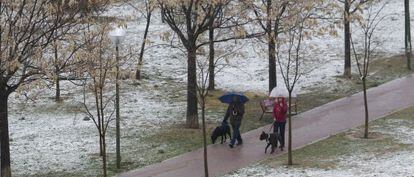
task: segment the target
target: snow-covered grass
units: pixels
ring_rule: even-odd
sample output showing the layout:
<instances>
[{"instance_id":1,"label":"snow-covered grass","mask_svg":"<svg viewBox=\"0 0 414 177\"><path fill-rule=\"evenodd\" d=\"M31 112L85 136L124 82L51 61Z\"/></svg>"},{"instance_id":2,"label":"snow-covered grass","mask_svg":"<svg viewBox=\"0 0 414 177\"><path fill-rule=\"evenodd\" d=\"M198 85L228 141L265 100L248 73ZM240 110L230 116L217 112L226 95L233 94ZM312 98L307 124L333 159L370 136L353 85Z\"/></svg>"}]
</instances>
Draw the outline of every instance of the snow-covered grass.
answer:
<instances>
[{"instance_id":1,"label":"snow-covered grass","mask_svg":"<svg viewBox=\"0 0 414 177\"><path fill-rule=\"evenodd\" d=\"M266 177L300 177L304 176L309 177L361 177L361 176L368 177L380 176L381 177L405 177L410 176L414 173L414 169L411 165L414 158L413 151L402 151L394 154L390 154L375 158L368 158L361 156L352 157L348 157L348 161L344 161L345 164L337 169L330 170L320 169L312 169L294 168L282 167L275 169L269 169L269 167L263 166L252 167L252 168L242 170L240 173L232 175L230 176L239 177L249 176Z\"/></svg>"},{"instance_id":2,"label":"snow-covered grass","mask_svg":"<svg viewBox=\"0 0 414 177\"><path fill-rule=\"evenodd\" d=\"M97 130L91 120L84 120L85 115L81 113L82 88L74 85L66 81L62 81L62 96L66 99L61 103L55 103L52 98L53 91L46 88L33 90L27 93L39 95L34 103L14 94L10 99L9 109L12 168L14 176L55 176L65 174L69 176L96 176L100 174L100 161L98 155L98 140ZM186 87L186 58L184 53L180 50L163 45L169 42L162 39L166 32L172 33L167 25L160 22L159 15L155 14L150 29L149 39L151 42L145 54L143 69L144 80L136 84L125 80L121 85L121 117L123 160L123 167L132 168L150 164L197 147L196 138L189 142L182 150L179 144L175 146L178 150L165 153L165 148L171 146L161 142L152 142L151 138L159 133L161 129L183 123L185 115ZM219 45L233 49L238 49L239 55L225 63L228 67L224 68L217 76L217 88L222 90L251 91L262 94L267 92L267 63L266 50L263 45L251 40L242 40L235 43ZM316 45L310 57L317 58L319 62L314 64L320 66L301 80L299 86L303 92L314 86L324 86L334 88L336 83L334 76L340 75L342 71L342 37L334 38L326 36L307 41ZM386 42L381 50L388 55L400 54L403 50L403 2L396 0L390 0L389 6L385 12L392 15L383 23L388 26L380 32ZM137 17L139 13L127 5L112 6L104 15L119 18L127 18L127 36L122 49L132 47L135 52L139 47L144 29L144 19ZM110 159L110 168L113 164L115 147L114 130L114 123L111 123L108 138L108 151ZM213 122L221 117L222 110L210 110L209 121ZM132 70L136 63L133 61L122 67L126 70ZM198 133L191 130L181 130L190 133ZM258 123L249 128L262 125ZM88 98L88 102L94 101Z\"/></svg>"},{"instance_id":3,"label":"snow-covered grass","mask_svg":"<svg viewBox=\"0 0 414 177\"><path fill-rule=\"evenodd\" d=\"M226 90L243 91L251 91L265 93L268 91L268 72L267 45L256 40L247 39L223 44L217 44L219 49L229 50L233 49L237 51L238 55L227 60L222 60L218 64L228 65L217 74L216 81L218 88ZM338 36L319 36L306 41L308 58L312 60L316 68L301 79L298 84L298 90L301 92L306 92L307 87L336 84L333 76L341 75L343 71L343 30L338 28ZM156 47L151 47L146 54L144 62L144 72L153 72L158 71L162 68L161 76L170 76L175 79L186 82L186 58L184 53L177 49L173 49L163 46L156 46L159 44L169 44L170 41L163 41L162 36L167 33L174 37L174 32L171 31L167 25L160 22L159 15L155 13L154 19L150 27L150 39ZM385 57L400 54L404 52L404 15L403 2L396 0L388 0L380 3L388 2L381 16L385 16L384 20L378 28L376 36L382 43L377 50ZM127 5L121 5L110 9L104 16L115 16L119 18L133 19L127 23L127 39L125 43L138 48L141 40L145 24L143 19L138 17L139 12ZM244 82L238 82L238 78L244 78ZM177 36L174 43L179 47ZM278 84L283 85L283 80L279 79ZM200 58L205 57L200 54ZM414 7L412 3L410 8ZM353 30L357 31L355 26Z\"/></svg>"},{"instance_id":4,"label":"snow-covered grass","mask_svg":"<svg viewBox=\"0 0 414 177\"><path fill-rule=\"evenodd\" d=\"M81 104L82 98L82 89L71 86L73 84L66 82L62 82L64 91L62 96L67 98L61 103L55 103L52 97L53 93L46 91L40 95L36 102L29 102L25 104L19 104L26 101L11 99L10 114L10 120L11 152L12 156L13 170L17 176L21 175L26 176L41 173L65 171L88 171L92 174L96 173L100 165L97 155L99 149L98 144L98 137L96 128L91 120L83 120L87 116L79 111L83 108ZM132 142L138 146L141 137L150 135L154 129L159 128L160 124L172 124L183 121L185 105L178 99L170 99L181 92L174 90L164 90L154 89L132 86L124 82L121 97L122 125L122 139L129 142L122 142L126 151L135 147L129 144ZM114 124L111 124L111 128L108 135L108 153L114 153ZM149 87L160 87L150 83L142 83ZM169 86L174 86L170 82ZM142 89L147 89L147 91L142 91ZM183 94L178 97L182 98Z\"/></svg>"},{"instance_id":5,"label":"snow-covered grass","mask_svg":"<svg viewBox=\"0 0 414 177\"><path fill-rule=\"evenodd\" d=\"M225 68L222 72L218 74L217 82L219 87L230 90L249 91L267 92L268 76L267 66L268 67L266 52L266 45L257 43L243 43L240 45L247 45L241 51L246 58L238 58L230 61L230 66L240 66L236 68L232 67ZM334 76L342 75L343 70L343 30L338 28L338 37L326 36L316 37L305 42L315 47L310 50L308 57L312 59L318 67L300 80L298 84L299 92L306 92L307 87L318 85L332 86L335 82ZM404 19L404 15L403 2L396 0L387 0L388 4L381 15L386 16L382 24L378 27L377 36L382 43L377 50L384 56L389 56L403 53L404 49L404 35L403 31ZM247 78L245 82L235 82L236 77ZM283 84L283 80L279 78L278 82L279 86ZM411 3L411 9L414 7Z\"/></svg>"},{"instance_id":6,"label":"snow-covered grass","mask_svg":"<svg viewBox=\"0 0 414 177\"><path fill-rule=\"evenodd\" d=\"M229 177L258 176L264 177L279 176L344 176L399 176L404 177L414 175L414 168L411 163L414 159L414 133L413 128L414 118L411 116L414 111L414 106L405 110L375 121L371 123L371 132L381 132L383 138L371 140L366 140L351 138L349 136L362 131L362 127L351 130L348 132L337 135L300 149L293 152L296 165L289 167L285 165L286 155L265 160L261 163L235 171L230 175L225 175Z\"/></svg>"}]
</instances>

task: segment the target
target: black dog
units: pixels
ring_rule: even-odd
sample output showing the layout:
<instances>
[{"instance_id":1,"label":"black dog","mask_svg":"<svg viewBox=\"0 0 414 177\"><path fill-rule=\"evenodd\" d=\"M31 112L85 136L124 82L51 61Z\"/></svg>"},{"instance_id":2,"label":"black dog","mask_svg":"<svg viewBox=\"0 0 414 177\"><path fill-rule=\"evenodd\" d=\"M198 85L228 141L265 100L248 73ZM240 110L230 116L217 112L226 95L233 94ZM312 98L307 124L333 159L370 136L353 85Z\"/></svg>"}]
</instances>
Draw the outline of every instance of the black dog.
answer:
<instances>
[{"instance_id":1,"label":"black dog","mask_svg":"<svg viewBox=\"0 0 414 177\"><path fill-rule=\"evenodd\" d=\"M262 135L261 133L260 138L261 142L262 140L266 140L267 144L268 143L265 149L265 153L266 153L269 146L271 146L271 153L270 151L271 155L275 150L277 147L278 141L280 144L281 140L281 136L277 133L274 133L268 134L263 131L262 130Z\"/></svg>"},{"instance_id":2,"label":"black dog","mask_svg":"<svg viewBox=\"0 0 414 177\"><path fill-rule=\"evenodd\" d=\"M230 139L231 137L230 126L228 125L224 125L216 127L211 136L212 143L214 144L218 137L221 136L221 145L223 142L224 139L224 143L226 141L227 137L226 135L228 134Z\"/></svg>"}]
</instances>

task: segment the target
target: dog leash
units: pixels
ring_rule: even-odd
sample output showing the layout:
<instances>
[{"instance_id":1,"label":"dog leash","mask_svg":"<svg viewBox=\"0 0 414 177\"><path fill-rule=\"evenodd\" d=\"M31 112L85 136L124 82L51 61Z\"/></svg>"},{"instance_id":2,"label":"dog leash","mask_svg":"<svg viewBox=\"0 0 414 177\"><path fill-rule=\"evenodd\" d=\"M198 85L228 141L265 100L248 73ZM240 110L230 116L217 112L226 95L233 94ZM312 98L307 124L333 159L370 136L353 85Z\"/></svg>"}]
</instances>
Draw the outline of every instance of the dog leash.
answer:
<instances>
[{"instance_id":1,"label":"dog leash","mask_svg":"<svg viewBox=\"0 0 414 177\"><path fill-rule=\"evenodd\" d=\"M274 129L274 126L275 122L274 122L270 125L269 132L268 130L269 134L272 129L273 127Z\"/></svg>"},{"instance_id":2,"label":"dog leash","mask_svg":"<svg viewBox=\"0 0 414 177\"><path fill-rule=\"evenodd\" d=\"M271 133L270 132L274 126L275 120L270 126L267 132L267 133ZM265 130L264 132L266 132ZM262 130L263 132L263 129Z\"/></svg>"}]
</instances>

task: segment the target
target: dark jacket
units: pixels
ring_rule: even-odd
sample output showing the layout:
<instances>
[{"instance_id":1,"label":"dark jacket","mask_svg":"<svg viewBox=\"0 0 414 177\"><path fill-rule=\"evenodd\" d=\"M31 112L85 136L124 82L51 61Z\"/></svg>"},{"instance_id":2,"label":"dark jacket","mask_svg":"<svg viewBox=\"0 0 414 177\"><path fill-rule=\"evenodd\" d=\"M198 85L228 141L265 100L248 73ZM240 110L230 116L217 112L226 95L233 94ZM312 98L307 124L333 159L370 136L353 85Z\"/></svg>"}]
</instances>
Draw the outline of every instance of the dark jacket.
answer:
<instances>
[{"instance_id":1,"label":"dark jacket","mask_svg":"<svg viewBox=\"0 0 414 177\"><path fill-rule=\"evenodd\" d=\"M242 119L245 111L244 106L243 104L239 103L233 103L231 104L230 104L227 110L224 118L224 122L227 122L228 118L230 118L230 123L232 124L237 122L241 122Z\"/></svg>"}]
</instances>

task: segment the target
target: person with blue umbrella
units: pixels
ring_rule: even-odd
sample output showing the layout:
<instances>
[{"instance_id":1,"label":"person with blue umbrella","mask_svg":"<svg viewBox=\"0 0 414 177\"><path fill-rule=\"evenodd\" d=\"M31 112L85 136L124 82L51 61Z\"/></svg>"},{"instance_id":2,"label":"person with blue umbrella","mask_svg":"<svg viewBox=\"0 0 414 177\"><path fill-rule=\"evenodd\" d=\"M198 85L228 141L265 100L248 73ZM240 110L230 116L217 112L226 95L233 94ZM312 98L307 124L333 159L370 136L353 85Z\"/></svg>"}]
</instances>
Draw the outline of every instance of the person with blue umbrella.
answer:
<instances>
[{"instance_id":1,"label":"person with blue umbrella","mask_svg":"<svg viewBox=\"0 0 414 177\"><path fill-rule=\"evenodd\" d=\"M223 120L222 125L228 125L227 121L230 117L230 125L232 126L233 132L233 136L228 147L233 148L237 140L237 145L241 145L243 142L240 132L241 121L242 121L245 110L244 105L248 100L248 99L245 95L241 94L233 93L229 93L220 97L219 100L223 103L225 103L230 104L229 105Z\"/></svg>"}]
</instances>

